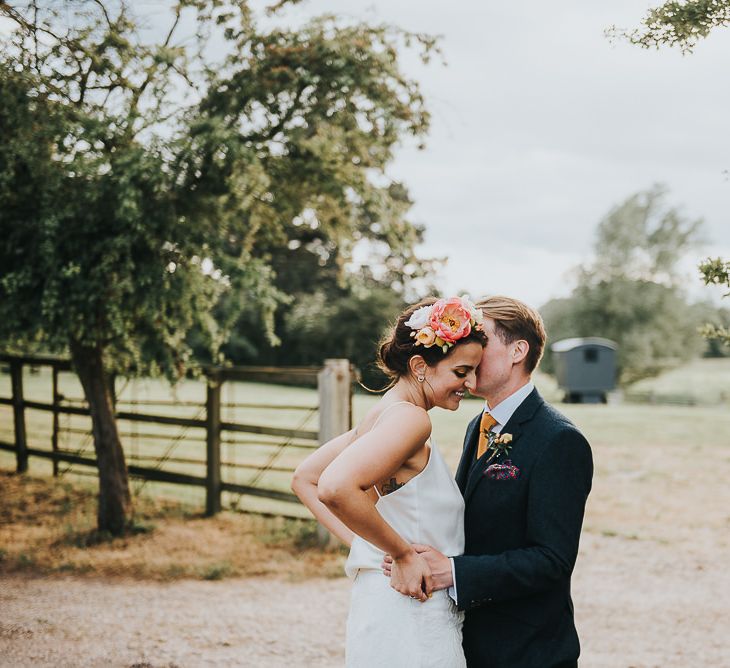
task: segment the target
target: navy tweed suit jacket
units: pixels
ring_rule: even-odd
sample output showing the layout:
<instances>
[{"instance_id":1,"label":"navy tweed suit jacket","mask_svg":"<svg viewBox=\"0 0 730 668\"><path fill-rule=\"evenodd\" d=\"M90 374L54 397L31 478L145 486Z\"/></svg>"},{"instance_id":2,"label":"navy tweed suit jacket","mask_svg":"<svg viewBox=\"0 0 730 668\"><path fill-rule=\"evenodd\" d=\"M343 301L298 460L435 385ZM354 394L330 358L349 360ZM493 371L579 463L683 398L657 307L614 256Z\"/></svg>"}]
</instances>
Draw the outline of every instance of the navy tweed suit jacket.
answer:
<instances>
[{"instance_id":1,"label":"navy tweed suit jacket","mask_svg":"<svg viewBox=\"0 0 730 668\"><path fill-rule=\"evenodd\" d=\"M465 499L465 554L453 559L459 608L466 611L464 629L464 647L469 668L547 668L576 665L580 650L574 622L570 580L577 554L586 501L591 488L593 465L590 446L579 430L564 416L544 401L535 388L517 409L501 433L512 433L513 439L511 452L486 462L488 454L475 461L480 415L476 416L469 425L456 478ZM489 464L501 463L508 459L519 470L516 478L497 479L485 473Z\"/></svg>"}]
</instances>

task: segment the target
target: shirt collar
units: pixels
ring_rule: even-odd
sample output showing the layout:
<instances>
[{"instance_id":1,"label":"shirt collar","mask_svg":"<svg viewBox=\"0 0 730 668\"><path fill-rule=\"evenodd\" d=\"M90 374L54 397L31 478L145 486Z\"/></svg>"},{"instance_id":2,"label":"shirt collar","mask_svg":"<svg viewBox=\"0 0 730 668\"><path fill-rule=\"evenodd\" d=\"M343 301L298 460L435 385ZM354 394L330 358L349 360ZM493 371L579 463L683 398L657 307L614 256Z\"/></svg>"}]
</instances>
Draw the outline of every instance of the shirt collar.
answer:
<instances>
[{"instance_id":1,"label":"shirt collar","mask_svg":"<svg viewBox=\"0 0 730 668\"><path fill-rule=\"evenodd\" d=\"M490 409L489 405L485 401L485 411L488 411L497 422L500 429L505 426L515 411L520 405L534 389L534 385L531 380L493 408ZM497 426L495 425L495 432Z\"/></svg>"}]
</instances>

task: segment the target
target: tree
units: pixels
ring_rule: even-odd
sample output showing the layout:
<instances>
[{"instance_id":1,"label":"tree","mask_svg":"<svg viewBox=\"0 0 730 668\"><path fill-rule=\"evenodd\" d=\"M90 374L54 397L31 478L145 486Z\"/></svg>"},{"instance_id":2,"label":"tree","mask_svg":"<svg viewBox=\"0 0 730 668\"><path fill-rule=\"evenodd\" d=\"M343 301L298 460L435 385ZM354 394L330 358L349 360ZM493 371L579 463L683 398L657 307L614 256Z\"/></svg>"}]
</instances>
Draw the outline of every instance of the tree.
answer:
<instances>
[{"instance_id":1,"label":"tree","mask_svg":"<svg viewBox=\"0 0 730 668\"><path fill-rule=\"evenodd\" d=\"M612 210L599 224L594 248L595 258L592 264L579 268L577 285L569 298L553 300L542 308L551 341L577 336L603 336L619 343L618 360L621 383L628 383L657 373L678 360L688 359L699 354L703 344L697 333L700 313L683 298L677 260L697 238L702 221L686 219L679 210L664 205L665 193L660 186L633 195ZM545 366L549 371L552 360L548 352Z\"/></svg>"},{"instance_id":2,"label":"tree","mask_svg":"<svg viewBox=\"0 0 730 668\"><path fill-rule=\"evenodd\" d=\"M636 45L646 48L659 48L665 45L680 48L685 55L691 53L698 42L708 36L713 29L730 25L730 0L686 0L682 2L671 0L649 10L643 20L641 29L628 30L618 30L615 26L608 31L612 36L620 35ZM728 276L729 263L720 259L708 259L699 265L700 274L706 285L713 284L724 284L729 287ZM730 332L726 326L708 323L701 330L708 339L722 342L726 346L730 346Z\"/></svg>"},{"instance_id":3,"label":"tree","mask_svg":"<svg viewBox=\"0 0 730 668\"><path fill-rule=\"evenodd\" d=\"M320 17L296 31L280 27L261 30L246 0L182 0L170 4L169 24L161 35L143 25L126 0L46 3L0 3L0 15L12 22L12 34L0 36L0 236L0 340L25 344L36 342L51 350L69 350L89 405L99 472L98 528L116 534L123 532L131 510L125 462L112 407L110 374L162 374L175 381L191 364L190 333L194 331L215 359L240 313L249 314L248 327L274 339L274 312L289 296L276 287L271 250L285 248L303 216L318 228L346 261L363 218L387 209L393 199L385 172L395 144L404 134L423 136L429 122L417 84L400 74L397 49L403 42L419 44L425 59L434 47L432 39L386 26L345 25L333 17ZM410 227L402 217L395 215L384 227ZM269 8L275 15L290 3L284 0ZM224 317L216 319L216 307L225 299Z\"/></svg>"},{"instance_id":4,"label":"tree","mask_svg":"<svg viewBox=\"0 0 730 668\"><path fill-rule=\"evenodd\" d=\"M291 305L280 308L275 317L276 330L282 345L273 346L261 332L250 331L245 314L235 326L230 340L223 348L227 357L240 363L264 363L274 365L319 364L328 357L347 357L360 369L364 383L369 387L381 387L388 380L374 364L376 343L406 303L416 301L423 295L437 293L431 282L437 273L438 260L417 258L413 248L423 240L423 227L403 223L412 203L402 184L394 183L387 189L388 198L363 212L354 237L367 245L367 253L360 251L356 262L349 261L338 245L327 238L319 227L313 228L303 220L297 228L296 237L290 240L287 249L271 249L271 263L275 270L274 286L294 298Z\"/></svg>"},{"instance_id":5,"label":"tree","mask_svg":"<svg viewBox=\"0 0 730 668\"><path fill-rule=\"evenodd\" d=\"M323 356L348 358L362 371L365 384L371 386L384 378L381 374L375 372L374 367L376 345L386 329L392 324L393 316L403 309L404 303L398 293L379 284L363 284L352 286L340 299L329 299L325 291L319 291L306 295L294 303L285 320L283 332L287 342L286 351L287 356L281 359L281 364L291 363L295 360L307 364L320 364Z\"/></svg>"},{"instance_id":6,"label":"tree","mask_svg":"<svg viewBox=\"0 0 730 668\"><path fill-rule=\"evenodd\" d=\"M730 25L730 0L686 0L682 2L670 0L659 6L649 9L642 23L642 29L620 30L614 26L607 32L612 36L620 36L628 39L631 43L646 48L658 48L664 45L679 47L684 53L690 53L701 39L706 38L713 28Z\"/></svg>"}]
</instances>

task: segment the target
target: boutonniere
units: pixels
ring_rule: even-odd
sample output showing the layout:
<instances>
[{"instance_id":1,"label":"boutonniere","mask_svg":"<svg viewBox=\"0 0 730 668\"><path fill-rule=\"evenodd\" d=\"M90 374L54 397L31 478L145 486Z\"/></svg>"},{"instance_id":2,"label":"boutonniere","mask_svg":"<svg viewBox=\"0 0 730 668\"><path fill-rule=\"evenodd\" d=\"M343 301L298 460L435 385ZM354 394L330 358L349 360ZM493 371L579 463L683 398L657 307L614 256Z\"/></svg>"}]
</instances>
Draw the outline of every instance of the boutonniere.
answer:
<instances>
[{"instance_id":1,"label":"boutonniere","mask_svg":"<svg viewBox=\"0 0 730 668\"><path fill-rule=\"evenodd\" d=\"M490 454L486 461L486 464L496 457L508 454L512 447L513 437L511 433L502 433L498 434L494 432L490 431L487 434L487 446L486 451Z\"/></svg>"}]
</instances>

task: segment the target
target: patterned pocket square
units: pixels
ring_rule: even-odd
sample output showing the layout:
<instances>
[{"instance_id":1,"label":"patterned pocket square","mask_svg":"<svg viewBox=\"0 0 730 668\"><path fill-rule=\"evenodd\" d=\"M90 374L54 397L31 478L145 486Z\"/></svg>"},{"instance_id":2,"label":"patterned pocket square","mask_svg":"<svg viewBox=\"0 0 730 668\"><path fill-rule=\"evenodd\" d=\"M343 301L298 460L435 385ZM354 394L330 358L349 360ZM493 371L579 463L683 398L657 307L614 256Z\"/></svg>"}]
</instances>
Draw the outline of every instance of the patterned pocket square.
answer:
<instances>
[{"instance_id":1,"label":"patterned pocket square","mask_svg":"<svg viewBox=\"0 0 730 668\"><path fill-rule=\"evenodd\" d=\"M492 464L485 470L484 475L493 480L513 480L519 478L520 474L520 469L512 464L512 460L506 460L500 464Z\"/></svg>"}]
</instances>

